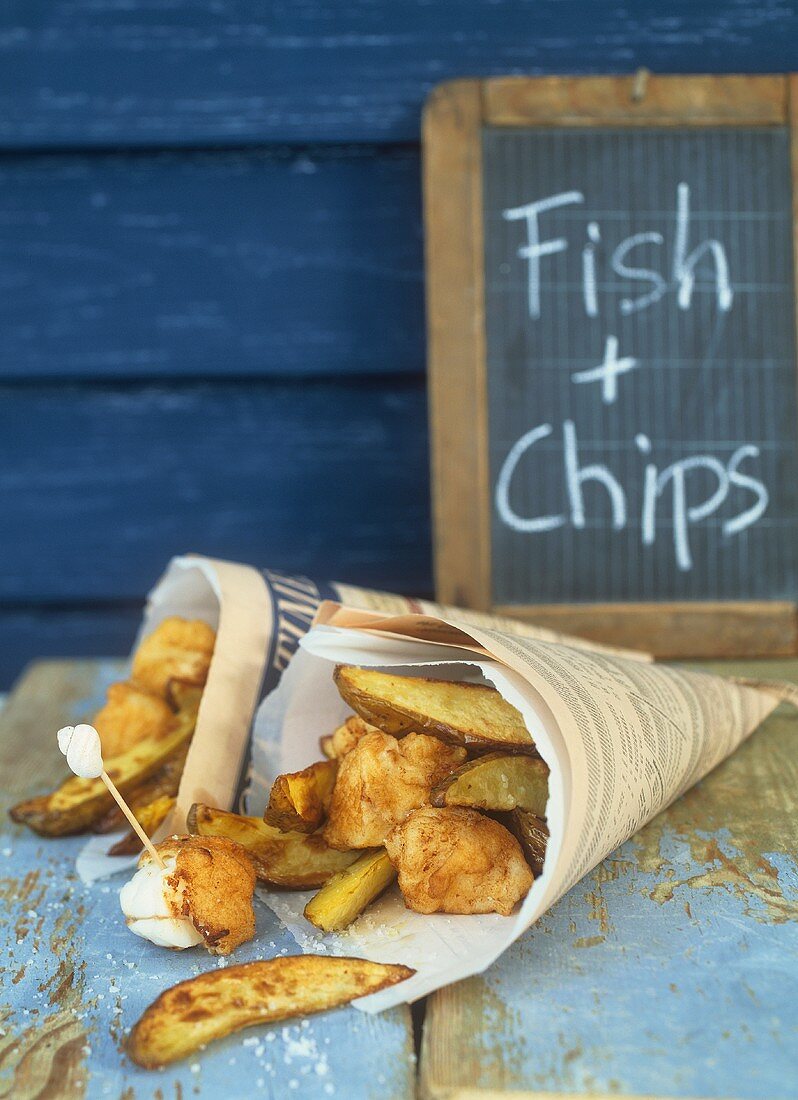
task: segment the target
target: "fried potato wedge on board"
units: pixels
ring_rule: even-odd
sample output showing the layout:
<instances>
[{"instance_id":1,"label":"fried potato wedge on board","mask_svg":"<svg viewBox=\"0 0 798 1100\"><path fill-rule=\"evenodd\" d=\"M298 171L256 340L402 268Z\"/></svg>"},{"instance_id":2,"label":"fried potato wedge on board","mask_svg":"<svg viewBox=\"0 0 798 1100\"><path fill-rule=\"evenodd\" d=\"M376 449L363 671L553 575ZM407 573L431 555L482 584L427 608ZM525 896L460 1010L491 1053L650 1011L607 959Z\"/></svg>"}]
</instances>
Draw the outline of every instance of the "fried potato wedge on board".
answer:
<instances>
[{"instance_id":1,"label":"fried potato wedge on board","mask_svg":"<svg viewBox=\"0 0 798 1100\"><path fill-rule=\"evenodd\" d=\"M416 972L403 965L378 963L355 958L300 955L247 963L211 971L167 989L149 1006L133 1029L126 1044L129 1057L138 1065L153 1070L183 1058L210 1042L249 1027L282 1021L293 1017L326 1011L393 985L412 976Z\"/></svg>"},{"instance_id":2,"label":"fried potato wedge on board","mask_svg":"<svg viewBox=\"0 0 798 1100\"><path fill-rule=\"evenodd\" d=\"M26 825L41 836L60 836L78 833L87 829L115 804L102 779L84 779L73 776L65 781L55 792L22 802L11 809L10 816L17 823ZM106 772L122 794L126 795L157 771L188 742L193 733L193 723L178 724L177 728L165 737L155 737L143 739L126 752L106 761Z\"/></svg>"},{"instance_id":3,"label":"fried potato wedge on board","mask_svg":"<svg viewBox=\"0 0 798 1100\"><path fill-rule=\"evenodd\" d=\"M264 822L283 831L293 830L308 833L314 832L323 822L333 792L338 766L336 760L326 760L314 763L298 772L279 775L272 786L268 805L264 815Z\"/></svg>"},{"instance_id":4,"label":"fried potato wedge on board","mask_svg":"<svg viewBox=\"0 0 798 1100\"><path fill-rule=\"evenodd\" d=\"M489 754L467 762L440 782L431 793L432 806L466 806L491 811L510 811L519 807L540 817L544 817L548 795L549 768L541 759L525 755Z\"/></svg>"},{"instance_id":5,"label":"fried potato wedge on board","mask_svg":"<svg viewBox=\"0 0 798 1100\"><path fill-rule=\"evenodd\" d=\"M138 820L148 837L152 837L155 832L175 805L175 797L167 795L163 795L142 806L135 811ZM141 851L143 846L136 832L131 828L122 838L109 848L107 855L114 856L135 855Z\"/></svg>"},{"instance_id":6,"label":"fried potato wedge on board","mask_svg":"<svg viewBox=\"0 0 798 1100\"><path fill-rule=\"evenodd\" d=\"M394 675L377 670L340 665L335 670L334 678L342 698L366 721L395 736L401 736L412 731L430 734L446 741L481 751L495 749L536 754L535 744L518 710L506 701L497 690L489 686Z\"/></svg>"},{"instance_id":7,"label":"fried potato wedge on board","mask_svg":"<svg viewBox=\"0 0 798 1100\"><path fill-rule=\"evenodd\" d=\"M187 822L189 832L199 835L226 837L236 841L246 850L252 861L258 880L264 883L286 889L311 889L322 886L335 874L353 863L360 853L338 851L329 847L321 835L296 832L283 832L257 818L239 815L196 803L189 812Z\"/></svg>"},{"instance_id":8,"label":"fried potato wedge on board","mask_svg":"<svg viewBox=\"0 0 798 1100\"><path fill-rule=\"evenodd\" d=\"M364 854L346 869L333 877L305 906L304 915L309 922L326 932L339 931L349 926L396 878L396 871L383 848Z\"/></svg>"},{"instance_id":9,"label":"fried potato wedge on board","mask_svg":"<svg viewBox=\"0 0 798 1100\"><path fill-rule=\"evenodd\" d=\"M533 873L537 877L542 873L546 850L549 838L549 831L545 821L534 814L521 809L517 809L506 815L502 815L502 821L516 837L521 845L526 859Z\"/></svg>"}]
</instances>

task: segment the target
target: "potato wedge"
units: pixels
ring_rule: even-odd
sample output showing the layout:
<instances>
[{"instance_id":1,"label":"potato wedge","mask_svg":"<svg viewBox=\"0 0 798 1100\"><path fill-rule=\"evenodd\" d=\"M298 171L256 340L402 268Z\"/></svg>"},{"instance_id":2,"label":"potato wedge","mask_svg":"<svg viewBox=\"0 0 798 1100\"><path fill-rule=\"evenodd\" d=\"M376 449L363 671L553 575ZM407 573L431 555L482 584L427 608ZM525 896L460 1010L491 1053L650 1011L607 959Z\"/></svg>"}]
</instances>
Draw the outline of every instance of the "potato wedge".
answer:
<instances>
[{"instance_id":1,"label":"potato wedge","mask_svg":"<svg viewBox=\"0 0 798 1100\"><path fill-rule=\"evenodd\" d=\"M540 817L544 817L548 795L549 768L541 759L525 755L489 754L467 762L440 782L431 793L432 806L465 806L492 811L510 811L519 807Z\"/></svg>"},{"instance_id":2,"label":"potato wedge","mask_svg":"<svg viewBox=\"0 0 798 1100\"><path fill-rule=\"evenodd\" d=\"M335 669L334 678L342 698L366 721L395 736L401 736L412 731L430 734L451 743L468 746L478 751L494 749L537 754L534 742L519 712L492 687L480 685L393 675L376 670L340 665Z\"/></svg>"},{"instance_id":3,"label":"potato wedge","mask_svg":"<svg viewBox=\"0 0 798 1100\"><path fill-rule=\"evenodd\" d=\"M246 1028L328 1010L388 987L412 976L415 972L410 968L396 964L383 964L355 958L300 955L247 963L210 971L166 990L146 1010L131 1032L126 1045L129 1058L143 1068L154 1069L177 1061L210 1042Z\"/></svg>"},{"instance_id":4,"label":"potato wedge","mask_svg":"<svg viewBox=\"0 0 798 1100\"><path fill-rule=\"evenodd\" d=\"M285 832L292 830L311 834L321 825L326 815L335 782L338 764L334 759L317 762L300 771L278 776L271 789L269 803L264 814L264 822Z\"/></svg>"},{"instance_id":5,"label":"potato wedge","mask_svg":"<svg viewBox=\"0 0 798 1100\"><path fill-rule=\"evenodd\" d=\"M527 862L536 878L542 873L544 860L549 836L549 831L545 821L541 817L522 809L515 809L511 813L502 816L502 821L516 837L521 845Z\"/></svg>"},{"instance_id":6,"label":"potato wedge","mask_svg":"<svg viewBox=\"0 0 798 1100\"><path fill-rule=\"evenodd\" d=\"M129 806L137 816L149 805L164 796L175 796L178 790L189 747L187 742L182 748L176 751L161 768L141 784L130 791L125 798ZM101 834L126 827L127 820L115 802L113 806L99 819L92 824L92 831Z\"/></svg>"},{"instance_id":7,"label":"potato wedge","mask_svg":"<svg viewBox=\"0 0 798 1100\"><path fill-rule=\"evenodd\" d=\"M74 776L66 780L55 792L19 803L10 810L10 817L17 823L26 825L41 836L60 836L78 833L87 829L114 805L113 799L101 779L82 779ZM190 739L194 729L193 720L178 724L173 732L164 737L152 737L141 740L126 752L106 761L106 771L122 794L126 795L163 767L173 754L180 752Z\"/></svg>"},{"instance_id":8,"label":"potato wedge","mask_svg":"<svg viewBox=\"0 0 798 1100\"><path fill-rule=\"evenodd\" d=\"M148 837L151 837L162 823L175 804L175 797L167 795L162 795L151 802L139 807L135 812L137 818ZM107 855L112 856L134 855L142 850L143 845L136 832L132 828L122 838L109 848Z\"/></svg>"},{"instance_id":9,"label":"potato wedge","mask_svg":"<svg viewBox=\"0 0 798 1100\"><path fill-rule=\"evenodd\" d=\"M362 854L352 865L337 874L309 901L304 910L304 916L311 923L326 932L339 931L349 926L396 878L396 872L384 848Z\"/></svg>"},{"instance_id":10,"label":"potato wedge","mask_svg":"<svg viewBox=\"0 0 798 1100\"><path fill-rule=\"evenodd\" d=\"M189 812L187 820L188 831L198 835L227 837L238 842L247 852L252 860L259 881L277 887L300 890L321 887L335 874L354 862L360 853L338 851L329 847L321 835L296 832L283 832L263 822L260 818L239 815L196 803Z\"/></svg>"}]
</instances>

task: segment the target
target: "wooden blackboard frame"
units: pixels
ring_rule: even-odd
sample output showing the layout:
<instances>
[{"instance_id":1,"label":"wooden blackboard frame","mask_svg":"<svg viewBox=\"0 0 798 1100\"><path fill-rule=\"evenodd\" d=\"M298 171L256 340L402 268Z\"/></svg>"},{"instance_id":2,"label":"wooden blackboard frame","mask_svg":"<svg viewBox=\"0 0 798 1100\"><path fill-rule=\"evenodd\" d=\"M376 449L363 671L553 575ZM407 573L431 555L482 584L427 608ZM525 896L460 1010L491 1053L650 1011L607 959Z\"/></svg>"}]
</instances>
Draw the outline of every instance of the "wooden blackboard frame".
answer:
<instances>
[{"instance_id":1,"label":"wooden blackboard frame","mask_svg":"<svg viewBox=\"0 0 798 1100\"><path fill-rule=\"evenodd\" d=\"M427 101L423 118L424 196L432 493L436 596L442 602L484 610L492 608L552 628L617 644L645 648L660 657L783 656L798 653L798 616L795 602L758 601L555 604L494 606L491 593L491 522L488 453L481 132L483 127L611 126L660 127L787 126L791 134L794 258L798 273L798 76L637 75L620 77L522 77L456 80L439 85Z\"/></svg>"}]
</instances>

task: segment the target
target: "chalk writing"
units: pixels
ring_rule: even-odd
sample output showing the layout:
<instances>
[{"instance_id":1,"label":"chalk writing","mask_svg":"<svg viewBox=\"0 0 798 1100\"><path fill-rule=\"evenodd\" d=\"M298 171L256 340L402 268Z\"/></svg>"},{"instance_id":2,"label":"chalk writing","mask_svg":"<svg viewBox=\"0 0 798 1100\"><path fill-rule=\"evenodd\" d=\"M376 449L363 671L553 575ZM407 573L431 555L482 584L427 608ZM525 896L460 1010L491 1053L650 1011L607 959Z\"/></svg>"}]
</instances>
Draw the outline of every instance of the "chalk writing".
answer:
<instances>
[{"instance_id":1,"label":"chalk writing","mask_svg":"<svg viewBox=\"0 0 798 1100\"><path fill-rule=\"evenodd\" d=\"M661 467L655 460L652 439L639 431L628 441L642 459L640 487L623 486L608 462L583 463L580 458L578 425L569 417L561 422L562 510L541 514L523 515L513 503L513 485L521 469L523 485L544 484L544 465L536 478L533 464L544 463L548 478L555 425L546 422L532 426L511 446L499 469L495 487L495 505L501 521L514 531L533 535L567 526L579 530L600 523L620 532L633 523L639 528L642 547L654 546L660 516L671 533L675 563L682 572L694 566L690 529L714 515L728 501L739 510L719 524L724 536L738 535L765 515L770 497L765 483L755 474L760 447L742 442L724 460L710 453L689 455ZM597 219L589 220L580 243L580 299L585 316L592 319L613 308L623 317L652 309L672 294L680 311L690 311L697 289L711 294L719 316L731 311L735 297L726 249L722 241L711 236L692 242L690 185L682 180L676 187L670 239L654 228L626 236L606 253L611 276L640 286L639 294L624 293L608 306L608 296L600 296L599 259L607 236ZM533 321L542 317L545 283L553 258L568 252L574 243L566 234L545 236L545 219L558 212L567 225L580 225L580 219L564 216L566 208L587 205L584 191L571 189L502 210L505 221L522 223L526 238L516 252L525 265L526 312ZM621 354L617 335L605 334L601 359L593 366L571 372L571 382L580 387L596 383L601 402L609 407L617 403L621 386L634 385L634 376L646 364L628 348ZM586 501L585 486L591 486L592 517Z\"/></svg>"}]
</instances>

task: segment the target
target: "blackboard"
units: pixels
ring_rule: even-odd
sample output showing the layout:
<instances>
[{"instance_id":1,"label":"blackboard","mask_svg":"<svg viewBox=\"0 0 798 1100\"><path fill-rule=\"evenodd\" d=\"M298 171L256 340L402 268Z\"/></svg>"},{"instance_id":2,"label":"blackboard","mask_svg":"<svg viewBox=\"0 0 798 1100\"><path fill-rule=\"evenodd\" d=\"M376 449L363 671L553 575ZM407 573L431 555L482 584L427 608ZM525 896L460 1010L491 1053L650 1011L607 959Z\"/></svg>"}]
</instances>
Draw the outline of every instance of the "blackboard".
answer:
<instances>
[{"instance_id":1,"label":"blackboard","mask_svg":"<svg viewBox=\"0 0 798 1100\"><path fill-rule=\"evenodd\" d=\"M593 634L620 640L670 652L727 652L737 646L764 652L794 647L798 543L796 355L792 176L793 128L764 83L753 115L743 96L719 97L741 78L681 78L681 88L659 77L636 95L634 82L615 79L615 97L597 106L600 117L578 118L580 80L560 82L573 94L557 99L550 80L480 82L477 117L463 127L471 249L469 277L448 273L471 293L471 311L459 310L477 351L470 367L435 321L444 287L431 240L429 255L437 594L548 621L568 616ZM441 404L468 372L471 406L458 426L472 438L477 460L451 474L453 423L441 428ZM450 163L447 182L427 172L428 233L448 193L460 205ZM476 548L451 554L451 525ZM511 91L500 109L490 95L494 84ZM682 640L662 637L663 623L681 632ZM773 640L773 623L783 619L786 633ZM692 608L704 624L697 637ZM470 518L458 520L456 500ZM481 588L469 591L469 571Z\"/></svg>"}]
</instances>

